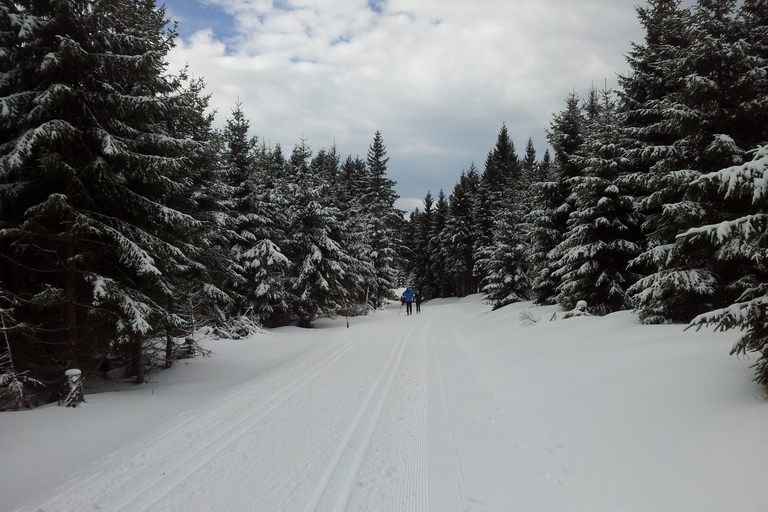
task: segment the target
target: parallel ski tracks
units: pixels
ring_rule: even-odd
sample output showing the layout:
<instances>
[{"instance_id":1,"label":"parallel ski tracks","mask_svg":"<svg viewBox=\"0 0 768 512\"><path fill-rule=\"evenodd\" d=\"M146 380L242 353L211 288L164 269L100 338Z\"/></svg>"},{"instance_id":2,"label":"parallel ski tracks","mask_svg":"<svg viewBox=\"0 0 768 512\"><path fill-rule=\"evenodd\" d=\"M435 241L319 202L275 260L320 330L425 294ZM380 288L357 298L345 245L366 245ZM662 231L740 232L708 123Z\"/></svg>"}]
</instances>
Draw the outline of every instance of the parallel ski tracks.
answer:
<instances>
[{"instance_id":1,"label":"parallel ski tracks","mask_svg":"<svg viewBox=\"0 0 768 512\"><path fill-rule=\"evenodd\" d=\"M430 436L430 453L435 453L434 460L430 462L433 466L430 472L441 487L445 489L453 488L453 492L444 491L445 495L430 497L441 511L468 510L470 501L468 497L467 487L457 444L454 422L449 405L448 394L443 375L443 371L436 344L437 331L431 330L428 337L428 345L429 357L432 364L430 368L430 378L432 393L430 402L433 408L430 412L430 421L439 425L439 435ZM452 331L447 335L455 337L456 333Z\"/></svg>"},{"instance_id":2,"label":"parallel ski tracks","mask_svg":"<svg viewBox=\"0 0 768 512\"><path fill-rule=\"evenodd\" d=\"M328 489L332 477L338 470L343 455L350 449L354 451L353 466L348 472L340 489L336 490L336 497L332 510L337 511L343 511L350 494L363 457L369 444L375 427L379 420L384 401L386 399L407 342L408 336L414 329L415 325L406 330L399 338L389 355L388 361L374 383L362 404L357 415L339 444L324 473L318 485L304 508L304 512L312 512L316 510L323 495ZM360 429L364 428L360 445L352 449L350 443L353 437ZM377 394L379 398L373 411L368 413ZM366 413L370 416L366 425L360 426ZM385 378L387 379L383 389L380 389Z\"/></svg>"},{"instance_id":3,"label":"parallel ski tracks","mask_svg":"<svg viewBox=\"0 0 768 512\"><path fill-rule=\"evenodd\" d=\"M387 360L345 434L341 439L322 476L302 512L360 510L427 511L426 389L426 374L415 375L423 383L420 401L404 395L413 394L412 383L407 382L410 368L404 367L412 361L412 357L404 358L406 350L413 352L423 348L423 337L413 336L418 327L423 332L427 326L414 323L402 333L392 348ZM386 447L383 451L373 440L377 433ZM355 494L366 494L353 503L350 502ZM385 412L401 418L381 418ZM391 445L392 437L397 437L397 444ZM362 471L366 465L371 466L366 473ZM399 388L396 397L394 388Z\"/></svg>"},{"instance_id":4,"label":"parallel ski tracks","mask_svg":"<svg viewBox=\"0 0 768 512\"><path fill-rule=\"evenodd\" d=\"M145 506L135 507L129 510L152 510L152 505L171 493L175 486L208 464L212 458L239 439L269 414L294 395L313 382L316 377L326 371L345 355L370 335L373 329L369 329L360 336L356 336L350 341L344 344L327 357L279 391L273 395L251 413L247 414L240 420L226 428L203 448L188 456L172 469L177 470L184 466L184 471L173 471L175 481L173 485L164 484L165 491ZM143 489L135 494L126 504L143 495L147 489ZM124 506L115 508L115 512L123 511ZM192 465L186 466L191 461L195 461Z\"/></svg>"},{"instance_id":5,"label":"parallel ski tracks","mask_svg":"<svg viewBox=\"0 0 768 512\"><path fill-rule=\"evenodd\" d=\"M153 510L153 505L171 493L175 487L204 466L215 456L257 424L272 411L309 384L355 347L371 335L375 327L370 327L361 333L349 333L349 339L340 344L335 350L255 406L253 411L244 415L236 422L224 425L218 419L218 410L229 408L226 402L202 417L193 415L174 428L147 442L155 450L140 448L138 454L119 464L117 468L105 471L109 474L97 474L67 485L65 492L55 497L39 509L48 512L71 510L70 502L80 502L84 493L93 495L93 504L96 509L106 508L115 512L126 511ZM152 452L161 454L181 451L185 454L169 465L162 462ZM148 475L158 476L156 470L158 466L163 468L162 492L154 493L157 481ZM145 475L141 483L132 478L129 483L124 482L127 473L131 475ZM226 398L230 400L250 391L245 387ZM184 436L178 436L180 428L190 431ZM184 446L166 446L177 445L180 438L185 438ZM201 421L205 422L205 426L200 426Z\"/></svg>"},{"instance_id":6,"label":"parallel ski tracks","mask_svg":"<svg viewBox=\"0 0 768 512\"><path fill-rule=\"evenodd\" d=\"M373 510L383 512L428 512L435 505L430 496L430 450L428 404L436 392L428 389L434 379L429 368L436 356L433 325L443 317L426 315L397 321L392 340L375 331L381 324L346 333L324 354L314 351L267 377L241 387L212 409L192 411L182 422L169 423L159 436L145 438L144 444L120 451L102 465L99 474L87 474L64 487L58 495L36 510L48 512L92 509L119 512L162 511L224 511L228 510L330 512ZM450 452L461 502L466 505L466 493L451 424L448 443L443 442L444 453ZM437 392L445 412L446 391L440 374Z\"/></svg>"}]
</instances>

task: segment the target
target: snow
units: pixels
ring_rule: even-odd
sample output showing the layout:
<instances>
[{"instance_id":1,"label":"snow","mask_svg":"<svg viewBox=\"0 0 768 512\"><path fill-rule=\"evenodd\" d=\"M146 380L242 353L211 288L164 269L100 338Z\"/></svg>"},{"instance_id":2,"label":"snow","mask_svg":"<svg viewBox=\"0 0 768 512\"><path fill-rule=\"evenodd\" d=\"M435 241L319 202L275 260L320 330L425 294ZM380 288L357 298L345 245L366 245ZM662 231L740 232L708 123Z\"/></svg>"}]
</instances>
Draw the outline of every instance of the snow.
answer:
<instances>
[{"instance_id":1,"label":"snow","mask_svg":"<svg viewBox=\"0 0 768 512\"><path fill-rule=\"evenodd\" d=\"M113 384L101 392L86 391L86 403L74 409L49 405L32 410L0 414L0 510L5 511L407 511L589 511L760 512L766 509L764 486L768 473L768 405L752 380L751 360L727 355L740 333L695 332L671 325L641 326L632 312L566 319L557 308L519 303L494 311L476 295L463 299L425 302L420 315L404 316L397 302L369 317L354 317L347 329L343 318L318 320L316 329L279 328L240 341L202 339L213 356L178 362L171 370L152 373L150 383L139 386Z\"/></svg>"}]
</instances>

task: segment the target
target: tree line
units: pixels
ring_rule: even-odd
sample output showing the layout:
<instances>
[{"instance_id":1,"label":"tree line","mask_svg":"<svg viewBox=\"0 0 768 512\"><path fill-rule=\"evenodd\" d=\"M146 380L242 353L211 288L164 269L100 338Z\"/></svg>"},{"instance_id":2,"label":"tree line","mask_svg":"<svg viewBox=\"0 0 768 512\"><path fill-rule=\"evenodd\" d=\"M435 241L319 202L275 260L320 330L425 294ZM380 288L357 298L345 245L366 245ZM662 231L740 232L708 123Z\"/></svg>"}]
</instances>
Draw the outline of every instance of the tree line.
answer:
<instances>
[{"instance_id":1,"label":"tree line","mask_svg":"<svg viewBox=\"0 0 768 512\"><path fill-rule=\"evenodd\" d=\"M279 144L271 148L248 134L251 126L240 104L236 104L223 129L215 129L202 79L190 79L187 70L169 75L164 58L175 43L176 30L153 0L17 0L0 4L0 314L2 333L0 340L0 389L32 378L46 385L61 382L65 368L80 368L87 374L126 366L140 383L148 366L172 364L176 337L188 335L201 325L212 325L222 336L238 336L261 327L292 323L308 327L319 316L337 313L344 292L360 314L382 305L395 286L396 258L402 213L395 209L394 181L388 179L386 149L381 133L376 131L366 157L341 156L335 147L314 152L303 139L285 156Z\"/></svg>"},{"instance_id":2,"label":"tree line","mask_svg":"<svg viewBox=\"0 0 768 512\"><path fill-rule=\"evenodd\" d=\"M720 329L742 329L745 333L733 348L732 354L758 353L755 381L768 386L768 283L766 222L768 162L768 1L701 0L686 8L677 0L651 0L636 11L647 36L625 56L631 71L619 77L617 90L590 88L583 99L573 92L567 96L564 109L554 115L546 135L553 154L547 151L539 162L530 139L521 158L504 125L481 173L474 165L463 172L450 195L425 196L423 209L411 213L408 231L414 235L406 267L413 283L429 297L481 292L496 307L528 299L540 304L558 304L569 311L582 299L596 315L624 309L635 309L644 323L683 322L697 328L711 324Z\"/></svg>"}]
</instances>

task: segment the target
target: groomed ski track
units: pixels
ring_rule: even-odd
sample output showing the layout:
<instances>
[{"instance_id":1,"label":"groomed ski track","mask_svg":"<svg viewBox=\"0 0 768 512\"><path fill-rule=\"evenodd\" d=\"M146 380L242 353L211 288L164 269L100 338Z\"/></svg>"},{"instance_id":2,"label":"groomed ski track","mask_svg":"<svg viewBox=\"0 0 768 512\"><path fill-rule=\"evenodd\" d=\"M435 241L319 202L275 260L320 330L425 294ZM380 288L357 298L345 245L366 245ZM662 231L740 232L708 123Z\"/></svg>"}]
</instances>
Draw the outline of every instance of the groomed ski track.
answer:
<instances>
[{"instance_id":1,"label":"groomed ski track","mask_svg":"<svg viewBox=\"0 0 768 512\"><path fill-rule=\"evenodd\" d=\"M342 320L317 330L319 346L276 370L245 383L227 394L179 416L132 446L125 447L98 465L73 475L71 481L49 495L46 502L25 510L44 512L106 510L118 512L163 511L193 512L198 511L335 511L450 512L470 509L442 371L441 350L457 338L456 327L461 325L461 304L446 304L433 309L425 305L421 314L408 316L396 306L377 313L376 319L352 319L352 328L344 329Z\"/></svg>"}]
</instances>

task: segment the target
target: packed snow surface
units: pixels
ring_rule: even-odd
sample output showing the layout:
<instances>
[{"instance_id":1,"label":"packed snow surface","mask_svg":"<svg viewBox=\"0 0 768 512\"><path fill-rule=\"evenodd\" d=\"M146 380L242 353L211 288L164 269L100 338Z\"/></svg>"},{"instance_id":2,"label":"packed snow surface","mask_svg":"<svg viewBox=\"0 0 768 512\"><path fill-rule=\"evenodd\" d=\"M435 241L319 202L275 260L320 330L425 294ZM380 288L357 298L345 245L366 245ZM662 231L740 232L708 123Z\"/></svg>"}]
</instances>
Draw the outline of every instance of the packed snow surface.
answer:
<instances>
[{"instance_id":1,"label":"packed snow surface","mask_svg":"<svg viewBox=\"0 0 768 512\"><path fill-rule=\"evenodd\" d=\"M321 320L314 329L280 328L241 341L202 339L213 356L178 362L172 369L151 374L150 382L140 386L115 385L86 395L86 403L75 409L50 405L27 411L0 414L0 510L44 512L131 511L300 511L478 511L764 512L768 506L768 403L752 380L751 360L727 355L739 333L685 332L681 326L641 326L631 312L565 319L555 308L516 304L494 312L475 295L461 300L427 301L421 312L407 317L398 302L366 318Z\"/></svg>"}]
</instances>

